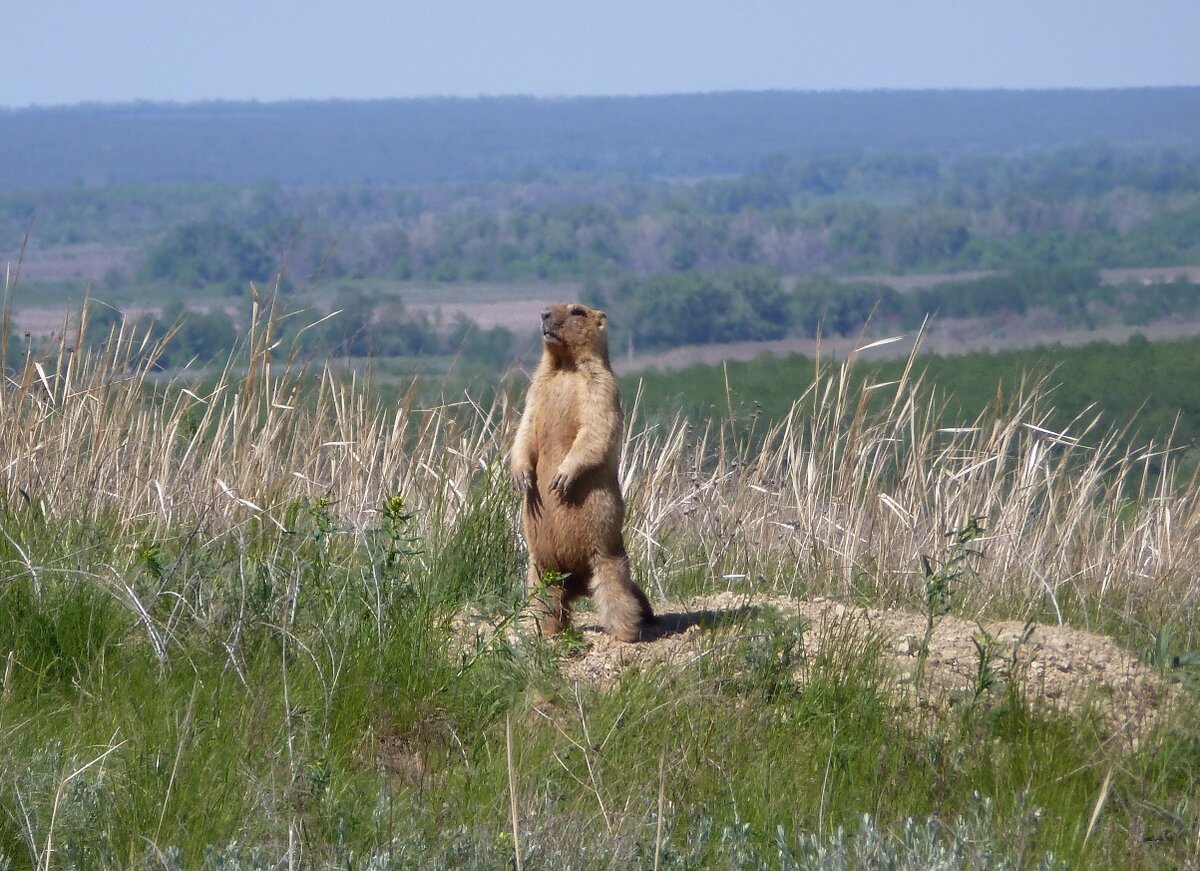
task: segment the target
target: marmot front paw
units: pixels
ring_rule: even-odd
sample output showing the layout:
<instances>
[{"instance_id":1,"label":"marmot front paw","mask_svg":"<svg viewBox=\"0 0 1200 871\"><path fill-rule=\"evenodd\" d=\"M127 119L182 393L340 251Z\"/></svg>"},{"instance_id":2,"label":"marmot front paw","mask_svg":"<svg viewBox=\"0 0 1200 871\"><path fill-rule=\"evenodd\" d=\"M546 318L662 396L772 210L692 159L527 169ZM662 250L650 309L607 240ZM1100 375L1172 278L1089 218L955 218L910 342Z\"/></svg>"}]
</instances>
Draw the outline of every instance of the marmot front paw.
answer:
<instances>
[{"instance_id":1,"label":"marmot front paw","mask_svg":"<svg viewBox=\"0 0 1200 871\"><path fill-rule=\"evenodd\" d=\"M560 468L550 483L550 490L565 496L577 477Z\"/></svg>"}]
</instances>

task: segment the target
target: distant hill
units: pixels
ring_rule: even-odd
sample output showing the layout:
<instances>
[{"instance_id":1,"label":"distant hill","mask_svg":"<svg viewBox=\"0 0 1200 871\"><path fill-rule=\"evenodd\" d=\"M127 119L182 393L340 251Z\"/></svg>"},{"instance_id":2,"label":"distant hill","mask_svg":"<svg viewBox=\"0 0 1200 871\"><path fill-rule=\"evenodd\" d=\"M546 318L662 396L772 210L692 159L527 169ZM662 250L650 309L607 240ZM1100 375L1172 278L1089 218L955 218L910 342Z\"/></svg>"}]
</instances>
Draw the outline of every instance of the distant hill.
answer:
<instances>
[{"instance_id":1,"label":"distant hill","mask_svg":"<svg viewBox=\"0 0 1200 871\"><path fill-rule=\"evenodd\" d=\"M290 186L452 182L536 176L537 172L619 172L680 177L744 172L769 153L797 155L867 151L1008 152L1103 141L1119 145L1173 145L1200 142L1200 87L1082 91L971 91L769 92L640 97L540 99L526 97L329 102L92 105L0 111L0 186L9 190L87 185L208 182L237 183L275 182Z\"/></svg>"}]
</instances>

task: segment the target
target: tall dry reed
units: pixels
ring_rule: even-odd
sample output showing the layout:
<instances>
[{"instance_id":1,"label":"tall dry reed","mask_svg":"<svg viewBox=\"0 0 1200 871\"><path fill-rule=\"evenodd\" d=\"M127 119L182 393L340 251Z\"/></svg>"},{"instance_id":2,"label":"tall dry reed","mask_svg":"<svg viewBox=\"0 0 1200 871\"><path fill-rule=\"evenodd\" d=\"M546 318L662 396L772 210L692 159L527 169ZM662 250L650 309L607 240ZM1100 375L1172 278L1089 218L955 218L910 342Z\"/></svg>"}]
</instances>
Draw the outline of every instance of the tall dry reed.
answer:
<instances>
[{"instance_id":1,"label":"tall dry reed","mask_svg":"<svg viewBox=\"0 0 1200 871\"><path fill-rule=\"evenodd\" d=\"M682 419L651 427L632 396L621 472L630 510L627 541L650 584L668 592L675 573L688 570L716 588L733 583L789 591L909 598L922 586L922 555L937 557L948 533L975 516L985 525L978 576L961 598L980 610L1000 602L1026 602L1068 619L1080 603L1127 610L1143 599L1156 599L1175 609L1195 608L1200 584L1200 496L1195 485L1177 486L1172 450L1165 444L1127 451L1119 434L1098 429L1095 418L1081 417L1063 432L1049 430L1050 392L1036 380L961 428L942 429L936 392L922 383L916 356L898 382L853 387L857 353L836 365L821 365L786 416L749 438L742 422L722 421L695 428ZM398 493L419 513L415 531L436 544L453 524L470 488L496 479L477 473L502 462L516 422L520 383L485 408L464 397L421 408L412 392L391 408L374 401L370 384L291 358L276 338L282 314L271 304L257 302L245 345L224 367L204 378L156 373L157 348L125 326L100 343L69 341L7 373L0 394L0 487L11 506L25 502L50 517L105 515L132 529L224 529L255 520L283 526L288 505L325 497L349 524L366 527L385 498Z\"/></svg>"}]
</instances>

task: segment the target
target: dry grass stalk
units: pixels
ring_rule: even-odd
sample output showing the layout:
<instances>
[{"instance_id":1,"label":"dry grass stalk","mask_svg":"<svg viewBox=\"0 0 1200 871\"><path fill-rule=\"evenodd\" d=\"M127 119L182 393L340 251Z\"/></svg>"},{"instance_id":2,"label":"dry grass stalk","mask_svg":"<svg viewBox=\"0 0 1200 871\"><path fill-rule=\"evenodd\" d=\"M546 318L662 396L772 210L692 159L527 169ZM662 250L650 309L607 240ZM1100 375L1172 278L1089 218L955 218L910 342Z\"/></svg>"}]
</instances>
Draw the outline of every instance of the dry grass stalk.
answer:
<instances>
[{"instance_id":1,"label":"dry grass stalk","mask_svg":"<svg viewBox=\"0 0 1200 871\"><path fill-rule=\"evenodd\" d=\"M1047 600L1059 611L1071 600L1121 604L1161 592L1178 608L1195 607L1200 575L1200 493L1195 486L1173 489L1174 454L1166 445L1126 451L1119 433L1100 432L1095 416L1081 417L1063 432L1048 428L1051 394L1041 382L1027 384L1010 400L962 427L941 429L938 403L923 386L915 357L898 383L852 388L853 356L838 366L821 366L817 379L759 439L747 439L731 422L709 423L698 432L680 417L663 427L648 426L633 399L621 473L630 508L629 542L637 559L665 576L703 559L718 587L727 573L786 590L805 588L853 596L871 578L872 592L909 597L921 583L919 555L941 552L945 533L972 516L986 517L985 560L968 598L981 609L998 600ZM249 346L210 378L156 373L157 348L125 326L98 345L63 340L55 353L26 363L6 378L0 399L0 487L12 504L25 500L49 516L111 516L130 530L202 529L217 532L255 521L281 525L288 504L329 495L345 520L363 529L387 496L400 492L420 513L415 531L435 543L449 530L480 470L501 461L516 422L518 408L504 394L489 408L462 401L420 409L411 394L393 409L374 403L370 387L276 357L279 314L268 305L259 307Z\"/></svg>"}]
</instances>

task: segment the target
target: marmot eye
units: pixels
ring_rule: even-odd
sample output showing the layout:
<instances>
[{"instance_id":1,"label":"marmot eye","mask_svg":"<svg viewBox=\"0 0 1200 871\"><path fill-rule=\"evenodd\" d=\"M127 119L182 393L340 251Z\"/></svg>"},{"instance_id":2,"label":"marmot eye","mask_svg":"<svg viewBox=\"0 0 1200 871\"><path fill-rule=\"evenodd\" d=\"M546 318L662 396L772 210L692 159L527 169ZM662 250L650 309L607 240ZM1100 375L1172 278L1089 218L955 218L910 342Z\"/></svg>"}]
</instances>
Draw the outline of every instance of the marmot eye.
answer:
<instances>
[{"instance_id":1,"label":"marmot eye","mask_svg":"<svg viewBox=\"0 0 1200 871\"><path fill-rule=\"evenodd\" d=\"M584 316L587 312L581 307L574 307L571 311L572 316Z\"/></svg>"}]
</instances>

